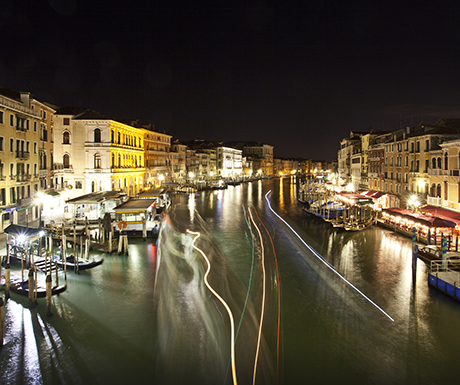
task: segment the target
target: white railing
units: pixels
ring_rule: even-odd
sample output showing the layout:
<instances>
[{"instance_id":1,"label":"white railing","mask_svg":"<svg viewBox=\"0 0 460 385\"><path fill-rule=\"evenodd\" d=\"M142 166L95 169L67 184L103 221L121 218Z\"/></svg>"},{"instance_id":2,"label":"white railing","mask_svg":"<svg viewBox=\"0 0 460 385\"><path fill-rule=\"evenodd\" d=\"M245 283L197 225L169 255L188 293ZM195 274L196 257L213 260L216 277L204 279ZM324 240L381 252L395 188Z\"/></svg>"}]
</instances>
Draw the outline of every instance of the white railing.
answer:
<instances>
[{"instance_id":1,"label":"white railing","mask_svg":"<svg viewBox=\"0 0 460 385\"><path fill-rule=\"evenodd\" d=\"M429 205L440 206L441 206L441 198L439 197L427 197L427 202Z\"/></svg>"}]
</instances>

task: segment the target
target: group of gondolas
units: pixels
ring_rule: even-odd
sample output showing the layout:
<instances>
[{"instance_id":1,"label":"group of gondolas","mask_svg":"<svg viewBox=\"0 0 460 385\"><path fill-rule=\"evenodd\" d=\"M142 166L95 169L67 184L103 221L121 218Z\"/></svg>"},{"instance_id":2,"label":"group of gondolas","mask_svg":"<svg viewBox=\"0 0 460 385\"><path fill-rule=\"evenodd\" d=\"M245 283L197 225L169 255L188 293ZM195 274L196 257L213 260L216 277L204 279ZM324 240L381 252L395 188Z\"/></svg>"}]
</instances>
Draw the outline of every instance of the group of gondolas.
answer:
<instances>
[{"instance_id":1,"label":"group of gondolas","mask_svg":"<svg viewBox=\"0 0 460 385\"><path fill-rule=\"evenodd\" d=\"M326 189L324 184L320 183L305 183L300 188L300 192L298 200L305 212L320 218L329 223L334 227L350 231L360 231L366 229L375 223L375 214L371 207L364 205L348 205L337 199L334 193Z\"/></svg>"},{"instance_id":2,"label":"group of gondolas","mask_svg":"<svg viewBox=\"0 0 460 385\"><path fill-rule=\"evenodd\" d=\"M46 285L41 284L42 280L51 279L52 284L51 291L52 296L66 291L67 285L67 270L78 272L96 267L102 264L105 259L96 256L88 257L89 241L79 243L79 251L67 256L67 242L64 235L60 240L50 232L40 229L12 224L3 231L7 234L6 255L1 258L4 271L1 276L1 284L5 286L8 282L9 290L17 294L30 297L30 286L32 282L35 297L46 297ZM11 273L12 267L18 272L20 267L20 275ZM64 280L64 284L60 284L59 280ZM72 250L77 251L76 244Z\"/></svg>"}]
</instances>

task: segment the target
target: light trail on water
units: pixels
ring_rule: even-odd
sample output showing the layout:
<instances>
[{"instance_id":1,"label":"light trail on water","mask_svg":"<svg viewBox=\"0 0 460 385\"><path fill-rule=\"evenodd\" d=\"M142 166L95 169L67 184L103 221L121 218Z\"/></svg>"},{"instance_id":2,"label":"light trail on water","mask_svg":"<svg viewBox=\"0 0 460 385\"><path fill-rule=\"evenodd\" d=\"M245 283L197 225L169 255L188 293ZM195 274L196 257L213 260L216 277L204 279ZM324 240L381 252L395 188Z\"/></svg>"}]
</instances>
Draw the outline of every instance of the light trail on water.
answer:
<instances>
[{"instance_id":1,"label":"light trail on water","mask_svg":"<svg viewBox=\"0 0 460 385\"><path fill-rule=\"evenodd\" d=\"M283 222L298 238L318 259L322 262L333 272L351 287L370 303L383 314L394 323L394 319L368 297L350 282L338 272L335 269L333 265L332 265L322 256L302 239L302 238L282 217L277 213L274 210L271 206L268 196L271 192L271 190L265 194L265 198L269 208L271 212Z\"/></svg>"},{"instance_id":2,"label":"light trail on water","mask_svg":"<svg viewBox=\"0 0 460 385\"><path fill-rule=\"evenodd\" d=\"M234 337L235 333L234 320L233 315L231 310L225 301L220 296L211 286L208 282L207 278L211 269L211 265L209 260L204 252L195 245L196 240L201 236L201 232L194 232L187 229L186 232L190 234L195 236L192 242L192 247L199 252L207 263L207 269L203 279L206 285L211 292L216 296L226 309L229 316L231 329L231 358L232 372L233 384L237 385L237 380L235 358L235 348Z\"/></svg>"},{"instance_id":3,"label":"light trail on water","mask_svg":"<svg viewBox=\"0 0 460 385\"><path fill-rule=\"evenodd\" d=\"M264 318L265 308L266 286L266 282L265 259L265 253L262 235L260 231L253 218L251 211L249 211L250 217L251 220L259 235L260 242L261 246L261 255L262 259L261 263L262 269L263 281L261 313L259 327L258 338L254 366L253 381L253 385L255 384L257 369L258 360L260 349L261 336L262 332Z\"/></svg>"}]
</instances>

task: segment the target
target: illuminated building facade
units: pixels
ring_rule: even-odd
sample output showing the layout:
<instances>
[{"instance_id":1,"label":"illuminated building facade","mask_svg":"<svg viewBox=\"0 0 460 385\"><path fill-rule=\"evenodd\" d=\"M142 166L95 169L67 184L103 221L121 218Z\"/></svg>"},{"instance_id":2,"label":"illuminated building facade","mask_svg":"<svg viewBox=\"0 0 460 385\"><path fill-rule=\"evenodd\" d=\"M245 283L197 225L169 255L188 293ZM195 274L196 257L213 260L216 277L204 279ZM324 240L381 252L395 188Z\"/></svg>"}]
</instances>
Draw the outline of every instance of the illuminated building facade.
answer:
<instances>
[{"instance_id":1,"label":"illuminated building facade","mask_svg":"<svg viewBox=\"0 0 460 385\"><path fill-rule=\"evenodd\" d=\"M25 92L18 92L8 89L0 89L0 213L0 232L11 223L27 225L38 218L38 211L34 199L39 189L39 176L38 169L39 161L40 125L41 119L38 111L32 108L30 94Z\"/></svg>"},{"instance_id":2,"label":"illuminated building facade","mask_svg":"<svg viewBox=\"0 0 460 385\"><path fill-rule=\"evenodd\" d=\"M120 122L114 121L96 112L80 107L65 107L58 110L55 115L54 138L55 147L54 152L54 177L56 190L60 192L64 199L76 197L91 192L113 190L122 191L130 196L134 196L143 188L145 171L144 162L144 130Z\"/></svg>"}]
</instances>

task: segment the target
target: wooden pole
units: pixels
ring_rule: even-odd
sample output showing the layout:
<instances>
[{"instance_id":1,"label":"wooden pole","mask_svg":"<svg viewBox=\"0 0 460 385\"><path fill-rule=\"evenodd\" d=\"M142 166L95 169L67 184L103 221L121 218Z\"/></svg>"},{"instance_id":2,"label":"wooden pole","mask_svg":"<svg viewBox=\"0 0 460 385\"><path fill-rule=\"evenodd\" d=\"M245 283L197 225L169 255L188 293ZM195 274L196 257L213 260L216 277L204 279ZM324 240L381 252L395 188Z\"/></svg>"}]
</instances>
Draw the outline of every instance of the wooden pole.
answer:
<instances>
[{"instance_id":1,"label":"wooden pole","mask_svg":"<svg viewBox=\"0 0 460 385\"><path fill-rule=\"evenodd\" d=\"M38 292L37 285L38 280L37 277L37 268L34 264L33 266L35 279L34 282L35 283L34 288L34 299L36 302L37 298L37 294L38 296L37 290Z\"/></svg>"},{"instance_id":2,"label":"wooden pole","mask_svg":"<svg viewBox=\"0 0 460 385\"><path fill-rule=\"evenodd\" d=\"M10 296L10 292L9 294L10 288L10 265L8 261L5 266L5 297L7 300Z\"/></svg>"},{"instance_id":3,"label":"wooden pole","mask_svg":"<svg viewBox=\"0 0 460 385\"><path fill-rule=\"evenodd\" d=\"M76 222L74 219L73 232L73 249L74 261L76 258Z\"/></svg>"},{"instance_id":4,"label":"wooden pole","mask_svg":"<svg viewBox=\"0 0 460 385\"><path fill-rule=\"evenodd\" d=\"M56 278L56 285L58 288L59 284L59 280L58 271L58 266L56 261L55 260L55 264Z\"/></svg>"},{"instance_id":5,"label":"wooden pole","mask_svg":"<svg viewBox=\"0 0 460 385\"><path fill-rule=\"evenodd\" d=\"M52 287L52 281L51 274L48 274L46 277L46 301L47 315L51 315L52 297L52 290L51 285Z\"/></svg>"},{"instance_id":6,"label":"wooden pole","mask_svg":"<svg viewBox=\"0 0 460 385\"><path fill-rule=\"evenodd\" d=\"M29 269L28 280L28 296L30 305L32 303L33 303L35 298L34 293L34 289L35 285L34 280L33 269Z\"/></svg>"},{"instance_id":7,"label":"wooden pole","mask_svg":"<svg viewBox=\"0 0 460 385\"><path fill-rule=\"evenodd\" d=\"M4 320L4 302L3 297L0 296L0 347L3 346L3 338Z\"/></svg>"}]
</instances>

